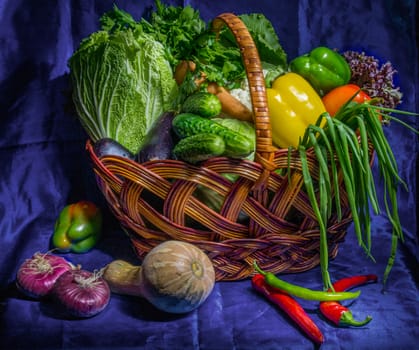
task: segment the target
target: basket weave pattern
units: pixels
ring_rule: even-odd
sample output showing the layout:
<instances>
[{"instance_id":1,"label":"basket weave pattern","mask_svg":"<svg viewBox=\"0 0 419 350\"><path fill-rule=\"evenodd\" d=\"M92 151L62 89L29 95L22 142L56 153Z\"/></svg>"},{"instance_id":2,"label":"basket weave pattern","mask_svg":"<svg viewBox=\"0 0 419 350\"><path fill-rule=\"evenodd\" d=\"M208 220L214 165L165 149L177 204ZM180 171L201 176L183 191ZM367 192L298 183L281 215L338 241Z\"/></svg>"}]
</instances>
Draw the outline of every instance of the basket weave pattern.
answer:
<instances>
[{"instance_id":1,"label":"basket weave pattern","mask_svg":"<svg viewBox=\"0 0 419 350\"><path fill-rule=\"evenodd\" d=\"M218 30L226 24L235 36L242 55L250 87L256 133L256 154L254 162L223 157L213 158L198 166L175 160L155 160L140 164L130 160L114 156L97 157L89 140L86 146L92 161L98 184L112 211L127 233L140 260L155 246L164 241L172 239L193 243L206 252L213 262L217 280L239 280L253 275L253 261L257 260L261 268L276 273L303 272L319 264L320 239L318 223L304 188L304 184L298 152L294 151L289 155L287 149L278 149L272 146L271 129L263 74L257 49L245 25L234 14L226 13L217 17L213 22L214 30ZM343 241L348 226L352 221L346 194L340 183L340 196L342 211L341 221L332 216L328 223L328 242L330 258L336 257L338 244ZM196 191L198 187L214 191L224 200L220 210L214 210L197 198ZM313 151L307 150L307 159L313 179L318 178L318 165ZM225 173L238 175L234 183L224 177Z\"/></svg>"}]
</instances>

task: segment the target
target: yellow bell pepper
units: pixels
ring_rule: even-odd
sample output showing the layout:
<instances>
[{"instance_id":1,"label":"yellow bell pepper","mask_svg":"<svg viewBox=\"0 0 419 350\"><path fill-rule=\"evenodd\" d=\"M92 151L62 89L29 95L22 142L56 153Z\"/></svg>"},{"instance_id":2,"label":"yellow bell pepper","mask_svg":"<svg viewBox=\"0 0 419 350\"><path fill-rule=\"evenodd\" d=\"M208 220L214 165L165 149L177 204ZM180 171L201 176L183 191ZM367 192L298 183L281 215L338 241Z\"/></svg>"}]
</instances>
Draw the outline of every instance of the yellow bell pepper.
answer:
<instances>
[{"instance_id":1,"label":"yellow bell pepper","mask_svg":"<svg viewBox=\"0 0 419 350\"><path fill-rule=\"evenodd\" d=\"M311 124L315 124L319 116L326 111L325 107L320 97L310 84L301 76L295 73L290 72L278 77L273 83L272 87L267 89L268 106L270 111L270 118L272 130L272 139L274 144L282 148L287 148L290 146L297 148L300 140L304 135L306 128Z\"/></svg>"}]
</instances>

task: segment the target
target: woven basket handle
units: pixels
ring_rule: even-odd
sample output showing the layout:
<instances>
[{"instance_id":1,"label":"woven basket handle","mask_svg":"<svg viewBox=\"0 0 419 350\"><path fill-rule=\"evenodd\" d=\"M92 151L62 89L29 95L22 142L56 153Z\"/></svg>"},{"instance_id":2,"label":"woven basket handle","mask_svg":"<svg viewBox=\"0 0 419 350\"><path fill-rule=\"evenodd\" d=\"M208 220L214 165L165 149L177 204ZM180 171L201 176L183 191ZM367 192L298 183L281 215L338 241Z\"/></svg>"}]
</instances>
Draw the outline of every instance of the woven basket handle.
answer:
<instances>
[{"instance_id":1,"label":"woven basket handle","mask_svg":"<svg viewBox=\"0 0 419 350\"><path fill-rule=\"evenodd\" d=\"M239 47L249 84L251 99L253 107L254 121L256 132L256 154L255 161L261 164L265 170L261 177L255 186L258 187L262 183L266 181L270 171L276 168L273 162L274 153L276 149L272 144L272 135L263 71L258 51L252 37L244 23L233 13L224 13L217 16L212 23L213 29L217 34L225 24L226 24L233 34Z\"/></svg>"}]
</instances>

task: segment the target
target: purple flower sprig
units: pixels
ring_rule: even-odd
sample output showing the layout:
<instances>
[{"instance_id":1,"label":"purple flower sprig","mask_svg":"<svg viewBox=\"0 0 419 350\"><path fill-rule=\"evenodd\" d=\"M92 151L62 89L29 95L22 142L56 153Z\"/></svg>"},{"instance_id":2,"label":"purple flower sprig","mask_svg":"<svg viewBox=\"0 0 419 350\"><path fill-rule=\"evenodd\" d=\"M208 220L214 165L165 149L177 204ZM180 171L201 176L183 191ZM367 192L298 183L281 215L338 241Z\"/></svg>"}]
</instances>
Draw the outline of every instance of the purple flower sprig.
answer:
<instances>
[{"instance_id":1,"label":"purple flower sprig","mask_svg":"<svg viewBox=\"0 0 419 350\"><path fill-rule=\"evenodd\" d=\"M364 89L367 94L372 98L378 98L379 100L378 105L389 108L395 109L402 101L402 93L400 92L400 88L395 86L393 77L397 72L389 61L381 65L378 59L373 56L367 55L363 52L351 51L346 51L341 55L346 59L350 66L352 72L352 76L350 82L359 86Z\"/></svg>"}]
</instances>

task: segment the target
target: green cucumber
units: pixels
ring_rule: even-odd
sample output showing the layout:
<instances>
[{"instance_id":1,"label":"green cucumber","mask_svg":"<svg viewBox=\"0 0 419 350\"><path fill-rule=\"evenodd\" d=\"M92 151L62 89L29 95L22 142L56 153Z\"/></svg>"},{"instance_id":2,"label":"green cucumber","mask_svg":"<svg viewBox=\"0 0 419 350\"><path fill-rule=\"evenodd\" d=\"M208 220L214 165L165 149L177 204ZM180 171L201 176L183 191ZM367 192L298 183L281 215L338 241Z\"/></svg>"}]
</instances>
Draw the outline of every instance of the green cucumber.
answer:
<instances>
[{"instance_id":1,"label":"green cucumber","mask_svg":"<svg viewBox=\"0 0 419 350\"><path fill-rule=\"evenodd\" d=\"M217 116L221 113L222 107L219 98L215 95L208 92L201 91L203 92L197 92L193 94L188 96L184 102L181 108L181 112L186 113L191 113L199 115L203 117L210 118Z\"/></svg>"},{"instance_id":2,"label":"green cucumber","mask_svg":"<svg viewBox=\"0 0 419 350\"><path fill-rule=\"evenodd\" d=\"M172 126L176 134L181 138L185 138L193 135L205 133L215 134L223 138L225 145L225 150L223 155L234 158L244 158L254 151L253 142L241 134L221 125L214 121L191 113L181 113L176 116L172 122Z\"/></svg>"},{"instance_id":3,"label":"green cucumber","mask_svg":"<svg viewBox=\"0 0 419 350\"><path fill-rule=\"evenodd\" d=\"M195 163L209 159L213 157L219 156L223 154L225 150L225 144L223 138L217 135L213 134L205 133L197 134L181 139L176 145L173 150L173 154L177 159L181 159L187 162L195 164Z\"/></svg>"}]
</instances>

